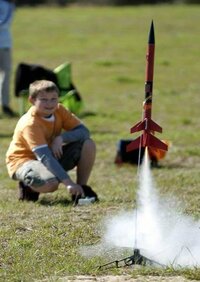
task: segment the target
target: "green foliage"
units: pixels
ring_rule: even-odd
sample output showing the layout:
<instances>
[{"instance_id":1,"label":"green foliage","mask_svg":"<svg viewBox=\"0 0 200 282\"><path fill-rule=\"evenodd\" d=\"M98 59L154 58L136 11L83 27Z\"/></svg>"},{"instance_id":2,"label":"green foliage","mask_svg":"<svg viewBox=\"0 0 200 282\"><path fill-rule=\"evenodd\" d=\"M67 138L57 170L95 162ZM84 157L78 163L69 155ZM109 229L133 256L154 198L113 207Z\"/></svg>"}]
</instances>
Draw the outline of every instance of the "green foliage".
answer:
<instances>
[{"instance_id":1,"label":"green foliage","mask_svg":"<svg viewBox=\"0 0 200 282\"><path fill-rule=\"evenodd\" d=\"M180 3L195 4L199 4L200 0L15 0L16 4L20 6L28 5L33 6L44 4L49 5L58 5L62 6L71 5L75 4L84 6L85 5L93 5L100 6L104 5L121 6L141 5L148 4L153 5L151 4L155 4L162 3L160 4L169 3L167 4L174 3Z\"/></svg>"},{"instance_id":2,"label":"green foliage","mask_svg":"<svg viewBox=\"0 0 200 282\"><path fill-rule=\"evenodd\" d=\"M1 153L0 166L1 171L0 180L0 281L31 281L42 279L53 282L53 277L63 277L67 275L86 274L96 275L129 273L134 276L138 274L159 276L184 276L191 279L200 280L199 269L162 270L158 269L131 269L133 268L107 270L103 272L96 270L96 266L107 259L102 257L87 259L81 256L79 250L81 246L97 244L101 237L99 226L105 215L111 215L122 209L134 209L137 189L137 167L125 165L119 168L113 164L118 139L136 137L129 134L130 127L141 119L141 112L144 95L145 57L148 34L151 20L154 19L156 40L154 83L153 119L163 127L164 131L159 137L170 140L171 146L166 158L161 163L162 168L152 170L160 195L174 195L185 206L184 212L199 220L200 151L199 146L200 135L199 126L199 75L200 71L199 60L199 44L200 10L198 6L180 6L162 5L160 6L144 6L121 8L68 7L64 8L18 8L14 19L13 30L14 41L12 86L13 90L16 66L21 62L41 64L52 69L66 61L72 62L72 73L73 81L83 97L85 108L81 115L85 123L90 129L97 146L97 154L96 163L89 183L99 194L100 202L92 206L84 207L73 207L68 194L63 187L53 194L41 195L38 203L22 203L17 201L16 182L8 178L4 159L17 119L11 119L1 116L0 123ZM18 111L18 99L12 97L12 106ZM75 177L73 171L70 176Z\"/></svg>"}]
</instances>

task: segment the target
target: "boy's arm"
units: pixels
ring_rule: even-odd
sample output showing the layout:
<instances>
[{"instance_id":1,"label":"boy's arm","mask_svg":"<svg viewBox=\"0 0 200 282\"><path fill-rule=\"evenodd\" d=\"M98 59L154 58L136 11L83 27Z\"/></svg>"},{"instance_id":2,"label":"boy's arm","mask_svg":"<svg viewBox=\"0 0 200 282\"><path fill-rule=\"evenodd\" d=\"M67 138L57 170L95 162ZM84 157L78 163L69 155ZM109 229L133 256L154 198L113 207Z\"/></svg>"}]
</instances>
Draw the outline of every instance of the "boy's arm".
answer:
<instances>
[{"instance_id":1,"label":"boy's arm","mask_svg":"<svg viewBox=\"0 0 200 282\"><path fill-rule=\"evenodd\" d=\"M78 141L84 141L90 137L90 133L86 126L82 124L80 124L73 129L65 132L61 134L62 140L63 138L63 143L66 143Z\"/></svg>"},{"instance_id":2,"label":"boy's arm","mask_svg":"<svg viewBox=\"0 0 200 282\"><path fill-rule=\"evenodd\" d=\"M51 149L55 158L57 159L61 158L62 154L62 148L63 144L67 144L71 142L77 142L75 141L83 142L89 138L90 136L89 130L82 124L80 124L73 129L68 131L66 131L60 135L56 137L55 138L52 143L51 145Z\"/></svg>"},{"instance_id":3,"label":"boy's arm","mask_svg":"<svg viewBox=\"0 0 200 282\"><path fill-rule=\"evenodd\" d=\"M45 144L34 148L33 148L32 152L33 151L37 159L44 164L47 169L53 173L58 180L62 182L65 179L69 179L69 177L67 173L62 167L59 163L53 156L50 149L49 150L48 145Z\"/></svg>"}]
</instances>

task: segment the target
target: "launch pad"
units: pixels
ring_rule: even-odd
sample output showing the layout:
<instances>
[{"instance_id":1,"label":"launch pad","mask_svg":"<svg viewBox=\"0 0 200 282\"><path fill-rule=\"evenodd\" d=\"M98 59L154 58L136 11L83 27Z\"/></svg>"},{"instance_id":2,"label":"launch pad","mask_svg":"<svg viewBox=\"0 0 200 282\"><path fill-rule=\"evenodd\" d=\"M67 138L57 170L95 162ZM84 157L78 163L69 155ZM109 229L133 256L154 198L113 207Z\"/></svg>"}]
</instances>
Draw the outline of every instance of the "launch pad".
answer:
<instances>
[{"instance_id":1,"label":"launch pad","mask_svg":"<svg viewBox=\"0 0 200 282\"><path fill-rule=\"evenodd\" d=\"M136 265L147 266L147 265L152 266L156 266L163 267L165 266L151 259L146 257L141 254L139 248L138 250L137 248L133 250L133 255L129 256L119 260L115 260L105 264L101 265L98 269L109 268L115 267L118 268L126 266Z\"/></svg>"}]
</instances>

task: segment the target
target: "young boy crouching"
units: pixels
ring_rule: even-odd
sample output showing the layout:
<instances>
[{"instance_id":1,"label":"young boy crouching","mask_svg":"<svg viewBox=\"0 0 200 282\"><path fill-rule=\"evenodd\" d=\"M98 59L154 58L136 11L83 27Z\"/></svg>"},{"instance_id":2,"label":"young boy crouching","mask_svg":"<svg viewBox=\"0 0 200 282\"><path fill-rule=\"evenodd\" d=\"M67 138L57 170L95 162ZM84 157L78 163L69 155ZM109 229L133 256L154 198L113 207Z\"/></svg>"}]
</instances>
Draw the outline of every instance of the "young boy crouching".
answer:
<instances>
[{"instance_id":1,"label":"young boy crouching","mask_svg":"<svg viewBox=\"0 0 200 282\"><path fill-rule=\"evenodd\" d=\"M74 199L84 196L88 193L97 200L97 195L87 184L90 175L94 164L96 151L95 143L90 137L89 131L83 123L73 114L61 105L58 101L59 90L53 82L45 80L40 80L32 83L29 88L29 100L32 106L19 120L16 126L12 140L6 154L6 163L9 175L13 179L19 181L20 193L20 199L32 200L34 201L38 199L39 193L44 193L53 192L58 189L60 183L64 184L67 189ZM76 183L74 183L66 172L76 167Z\"/></svg>"}]
</instances>

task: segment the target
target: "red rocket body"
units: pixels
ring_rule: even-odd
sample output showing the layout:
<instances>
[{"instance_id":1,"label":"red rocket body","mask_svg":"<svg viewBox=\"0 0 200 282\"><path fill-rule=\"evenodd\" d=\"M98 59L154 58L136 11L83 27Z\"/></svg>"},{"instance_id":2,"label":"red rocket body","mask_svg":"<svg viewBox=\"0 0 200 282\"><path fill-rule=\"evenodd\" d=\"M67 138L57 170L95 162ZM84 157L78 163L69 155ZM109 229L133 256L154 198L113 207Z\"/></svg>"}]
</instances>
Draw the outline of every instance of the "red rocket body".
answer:
<instances>
[{"instance_id":1,"label":"red rocket body","mask_svg":"<svg viewBox=\"0 0 200 282\"><path fill-rule=\"evenodd\" d=\"M152 21L149 34L148 45L146 57L146 62L145 85L145 99L143 105L143 120L138 123L131 128L130 132L132 133L140 131L143 131L142 135L137 138L130 143L127 147L127 151L131 151L137 149L141 147L151 147L166 151L168 150L168 146L160 140L154 136L154 132L162 133L162 128L156 123L151 119L152 105L153 84L154 64L155 43L154 28L153 21Z\"/></svg>"}]
</instances>

